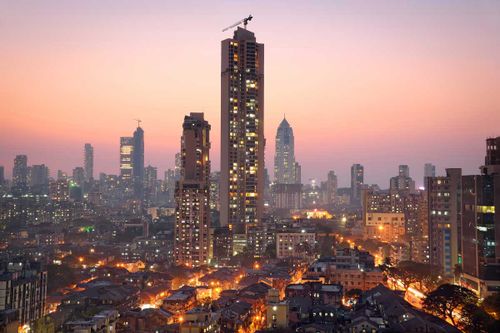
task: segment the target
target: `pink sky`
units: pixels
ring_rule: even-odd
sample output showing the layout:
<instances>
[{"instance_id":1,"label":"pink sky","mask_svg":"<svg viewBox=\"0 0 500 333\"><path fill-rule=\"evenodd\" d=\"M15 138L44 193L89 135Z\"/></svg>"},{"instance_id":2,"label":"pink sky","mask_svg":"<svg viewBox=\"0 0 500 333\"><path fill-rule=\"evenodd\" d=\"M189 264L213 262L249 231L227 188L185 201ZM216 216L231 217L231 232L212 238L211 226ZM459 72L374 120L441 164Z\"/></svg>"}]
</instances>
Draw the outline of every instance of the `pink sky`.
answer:
<instances>
[{"instance_id":1,"label":"pink sky","mask_svg":"<svg viewBox=\"0 0 500 333\"><path fill-rule=\"evenodd\" d=\"M275 131L284 113L295 131L297 160L303 165L303 182L313 177L324 179L328 170L336 170L341 185L348 184L350 164L365 164L366 182L388 187L388 177L397 173L397 164L409 164L414 178L421 184L423 163L437 163L439 174L447 167L463 167L466 173L474 173L483 161L486 136L500 136L500 3L495 1L303 1L220 1L211 3L206 1L8 1L0 2L0 165L4 165L9 176L15 154L28 154L29 164L47 164L54 176L58 168L68 172L82 164L84 142L95 145L95 172L118 173L119 137L133 133L136 118L142 119L146 143L145 162L158 167L161 175L165 169L173 166L173 155L178 151L182 119L186 113L203 111L212 126L212 158L214 171L219 168L220 130L220 40L231 36L231 32L220 32L224 27L251 13L255 18L248 26L266 46L265 102L266 160L268 169L272 170Z\"/></svg>"}]
</instances>

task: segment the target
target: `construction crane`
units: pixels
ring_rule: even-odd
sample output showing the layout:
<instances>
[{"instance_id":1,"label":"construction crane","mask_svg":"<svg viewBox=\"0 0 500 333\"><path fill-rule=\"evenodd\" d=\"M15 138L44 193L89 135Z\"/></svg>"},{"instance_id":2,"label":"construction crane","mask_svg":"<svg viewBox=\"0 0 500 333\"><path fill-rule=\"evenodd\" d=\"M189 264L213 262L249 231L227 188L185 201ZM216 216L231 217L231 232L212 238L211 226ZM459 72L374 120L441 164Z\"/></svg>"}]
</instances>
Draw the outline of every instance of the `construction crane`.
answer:
<instances>
[{"instance_id":1,"label":"construction crane","mask_svg":"<svg viewBox=\"0 0 500 333\"><path fill-rule=\"evenodd\" d=\"M142 121L139 119L135 119L133 120L137 121L137 122L138 125L137 125L139 128Z\"/></svg>"},{"instance_id":2,"label":"construction crane","mask_svg":"<svg viewBox=\"0 0 500 333\"><path fill-rule=\"evenodd\" d=\"M243 24L245 29L246 29L248 22L252 20L253 16L251 15L248 16L248 17L241 20L235 23L230 26L229 26L222 30L222 32L228 31L227 30L237 26L241 24Z\"/></svg>"}]
</instances>

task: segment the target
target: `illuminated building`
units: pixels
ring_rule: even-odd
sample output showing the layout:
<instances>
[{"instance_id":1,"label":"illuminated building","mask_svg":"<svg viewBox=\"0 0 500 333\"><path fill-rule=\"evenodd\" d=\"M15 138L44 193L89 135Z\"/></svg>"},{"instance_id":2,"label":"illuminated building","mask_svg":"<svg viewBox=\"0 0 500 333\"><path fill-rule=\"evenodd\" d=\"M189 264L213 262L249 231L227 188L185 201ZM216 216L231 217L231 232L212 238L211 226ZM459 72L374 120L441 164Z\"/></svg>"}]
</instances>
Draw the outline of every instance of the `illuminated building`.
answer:
<instances>
[{"instance_id":1,"label":"illuminated building","mask_svg":"<svg viewBox=\"0 0 500 333\"><path fill-rule=\"evenodd\" d=\"M12 192L17 195L24 194L28 193L28 175L29 171L27 163L27 155L16 155L14 162L13 171Z\"/></svg>"},{"instance_id":2,"label":"illuminated building","mask_svg":"<svg viewBox=\"0 0 500 333\"><path fill-rule=\"evenodd\" d=\"M94 151L93 147L90 143L86 143L84 146L84 162L85 180L86 182L90 182L93 178L94 158Z\"/></svg>"},{"instance_id":3,"label":"illuminated building","mask_svg":"<svg viewBox=\"0 0 500 333\"><path fill-rule=\"evenodd\" d=\"M361 201L361 188L364 183L364 168L362 165L358 164L353 164L351 168L351 204L354 205L359 205Z\"/></svg>"},{"instance_id":4,"label":"illuminated building","mask_svg":"<svg viewBox=\"0 0 500 333\"><path fill-rule=\"evenodd\" d=\"M364 239L377 239L381 241L390 243L403 241L403 237L405 236L405 218L403 213L367 213L365 216L365 232Z\"/></svg>"},{"instance_id":5,"label":"illuminated building","mask_svg":"<svg viewBox=\"0 0 500 333\"><path fill-rule=\"evenodd\" d=\"M294 136L293 131L285 117L277 128L275 153L274 162L274 171L275 183L286 184L293 184L297 183L295 168L296 165L294 151Z\"/></svg>"},{"instance_id":6,"label":"illuminated building","mask_svg":"<svg viewBox=\"0 0 500 333\"><path fill-rule=\"evenodd\" d=\"M352 289L360 289L365 291L375 287L383 282L384 276L380 269L374 267L374 257L367 252L361 251L354 249L346 248L335 251L335 255L329 258L319 259L308 268L307 277L323 277L330 283L338 283L342 285L345 291Z\"/></svg>"},{"instance_id":7,"label":"illuminated building","mask_svg":"<svg viewBox=\"0 0 500 333\"><path fill-rule=\"evenodd\" d=\"M209 183L210 169L210 161L209 157L210 141L209 135L210 127L209 123L205 121L203 113L192 113L184 118L183 133L181 141L181 178L176 184L176 190L175 194L176 204L175 249L175 259L178 264L191 267L208 264L210 247L209 243L210 211L209 201L210 193Z\"/></svg>"},{"instance_id":8,"label":"illuminated building","mask_svg":"<svg viewBox=\"0 0 500 333\"><path fill-rule=\"evenodd\" d=\"M424 181L423 183L425 187L426 183L426 178L433 177L437 176L436 175L436 166L430 163L426 163L424 166Z\"/></svg>"},{"instance_id":9,"label":"illuminated building","mask_svg":"<svg viewBox=\"0 0 500 333\"><path fill-rule=\"evenodd\" d=\"M406 193L415 193L415 183L413 179L409 175L409 169L408 165L399 165L399 174L395 177L391 177L390 182L390 188L391 192Z\"/></svg>"},{"instance_id":10,"label":"illuminated building","mask_svg":"<svg viewBox=\"0 0 500 333\"><path fill-rule=\"evenodd\" d=\"M324 203L330 206L336 203L337 191L337 176L333 170L332 170L328 172L328 174L325 189L325 194L324 192L325 198Z\"/></svg>"},{"instance_id":11,"label":"illuminated building","mask_svg":"<svg viewBox=\"0 0 500 333\"><path fill-rule=\"evenodd\" d=\"M132 137L120 137L120 177L123 182L130 183L133 177L133 159L134 141Z\"/></svg>"},{"instance_id":12,"label":"illuminated building","mask_svg":"<svg viewBox=\"0 0 500 333\"><path fill-rule=\"evenodd\" d=\"M48 194L49 175L49 171L48 167L43 164L39 165L33 165L30 169L30 185L32 194Z\"/></svg>"},{"instance_id":13,"label":"illuminated building","mask_svg":"<svg viewBox=\"0 0 500 333\"><path fill-rule=\"evenodd\" d=\"M81 187L84 183L85 181L85 173L84 168L80 167L77 167L73 169L72 175L72 179L77 185Z\"/></svg>"},{"instance_id":14,"label":"illuminated building","mask_svg":"<svg viewBox=\"0 0 500 333\"><path fill-rule=\"evenodd\" d=\"M134 194L136 198L141 199L143 198L144 176L144 131L139 125L136 130L133 134L133 140L132 163L132 170L134 189Z\"/></svg>"},{"instance_id":15,"label":"illuminated building","mask_svg":"<svg viewBox=\"0 0 500 333\"><path fill-rule=\"evenodd\" d=\"M210 209L212 210L219 211L220 209L220 201L219 197L220 183L220 172L213 172L210 177Z\"/></svg>"},{"instance_id":16,"label":"illuminated building","mask_svg":"<svg viewBox=\"0 0 500 333\"><path fill-rule=\"evenodd\" d=\"M304 230L298 230L295 232L282 232L276 233L276 253L278 259L291 258L313 258L314 256L315 243L316 239L315 233L307 232Z\"/></svg>"},{"instance_id":17,"label":"illuminated building","mask_svg":"<svg viewBox=\"0 0 500 333\"><path fill-rule=\"evenodd\" d=\"M428 198L429 257L429 263L440 268L440 273L452 277L455 266L459 263L460 245L460 235L459 231L461 218L461 196L460 191L462 184L462 173L461 169L455 168L446 169L446 176L427 178L427 182L426 186Z\"/></svg>"},{"instance_id":18,"label":"illuminated building","mask_svg":"<svg viewBox=\"0 0 500 333\"><path fill-rule=\"evenodd\" d=\"M228 225L235 235L233 241L239 242L233 252L239 252L241 248L240 244L246 240L247 225L257 224L261 223L264 205L264 144L264 45L256 42L254 33L245 29L238 27L233 37L222 41L221 98L221 178L220 187L221 213L220 222L221 226Z\"/></svg>"},{"instance_id":19,"label":"illuminated building","mask_svg":"<svg viewBox=\"0 0 500 333\"><path fill-rule=\"evenodd\" d=\"M157 168L150 165L144 168L144 194L145 200L150 203L153 203L157 201L158 194L159 190L157 175Z\"/></svg>"},{"instance_id":20,"label":"illuminated building","mask_svg":"<svg viewBox=\"0 0 500 333\"><path fill-rule=\"evenodd\" d=\"M58 180L49 182L49 196L51 200L57 202L68 201L70 197L69 184L68 180L62 179Z\"/></svg>"},{"instance_id":21,"label":"illuminated building","mask_svg":"<svg viewBox=\"0 0 500 333\"><path fill-rule=\"evenodd\" d=\"M288 311L289 313L289 306L288 302L284 301L280 301L279 296L279 291L276 289L269 289L266 301L266 324L267 328L271 329L282 328L287 328L289 324Z\"/></svg>"},{"instance_id":22,"label":"illuminated building","mask_svg":"<svg viewBox=\"0 0 500 333\"><path fill-rule=\"evenodd\" d=\"M477 292L480 297L484 297L494 292L500 292L500 173L500 137L487 139L487 146L486 165L482 169L482 175L462 176L462 214L461 235L462 270L461 283L471 289Z\"/></svg>"},{"instance_id":23,"label":"illuminated building","mask_svg":"<svg viewBox=\"0 0 500 333\"><path fill-rule=\"evenodd\" d=\"M213 240L213 255L215 259L219 262L227 261L231 258L232 254L232 244L233 242L231 230L227 227L222 227L214 228L213 231L212 242Z\"/></svg>"},{"instance_id":24,"label":"illuminated building","mask_svg":"<svg viewBox=\"0 0 500 333\"><path fill-rule=\"evenodd\" d=\"M21 326L30 323L42 317L46 314L47 279L47 272L42 270L40 263L4 262L0 268L0 312L7 310L17 310L18 321Z\"/></svg>"}]
</instances>

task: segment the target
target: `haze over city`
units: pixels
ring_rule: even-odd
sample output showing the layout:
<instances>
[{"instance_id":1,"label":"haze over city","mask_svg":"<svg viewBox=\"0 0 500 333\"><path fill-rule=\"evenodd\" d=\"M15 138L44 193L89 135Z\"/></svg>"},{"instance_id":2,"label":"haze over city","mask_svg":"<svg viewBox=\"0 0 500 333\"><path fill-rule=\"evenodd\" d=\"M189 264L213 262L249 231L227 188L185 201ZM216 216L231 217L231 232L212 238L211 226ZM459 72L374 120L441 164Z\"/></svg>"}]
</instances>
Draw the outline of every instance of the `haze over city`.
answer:
<instances>
[{"instance_id":1,"label":"haze over city","mask_svg":"<svg viewBox=\"0 0 500 333\"><path fill-rule=\"evenodd\" d=\"M117 174L119 166L119 138L133 131L138 117L145 132L145 163L159 167L159 174L173 166L175 153L179 151L182 118L190 112L204 112L212 127L212 170L219 170L220 159L220 40L231 37L232 31L220 31L241 17L252 13L251 29L266 46L265 124L266 166L272 175L276 130L284 114L294 130L296 158L301 163L304 183L310 178L324 179L329 169L336 170L341 186L349 185L351 164L360 162L365 168L365 182L388 187L388 178L397 173L398 164L408 164L413 178L421 185L424 162L437 164L438 174L443 174L445 167L462 167L464 174L476 173L484 160L484 138L498 135L500 99L500 3L493 1L404 1L279 2L261 1L182 1L111 2L93 1L1 1L0 6L0 92L2 123L0 134L0 160L9 178L15 154L27 154L30 164L47 163L53 177L58 169L69 172L82 161L84 142L91 142L95 148L95 171Z\"/></svg>"}]
</instances>

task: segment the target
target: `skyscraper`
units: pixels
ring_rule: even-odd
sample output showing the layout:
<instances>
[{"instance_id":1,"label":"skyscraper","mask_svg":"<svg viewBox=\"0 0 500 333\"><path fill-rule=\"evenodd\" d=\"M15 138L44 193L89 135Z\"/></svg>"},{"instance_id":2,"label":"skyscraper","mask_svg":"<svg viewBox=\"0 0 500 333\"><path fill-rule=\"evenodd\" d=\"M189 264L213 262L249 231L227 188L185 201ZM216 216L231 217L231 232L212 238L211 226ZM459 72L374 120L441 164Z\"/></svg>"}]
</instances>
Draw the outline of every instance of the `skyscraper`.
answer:
<instances>
[{"instance_id":1,"label":"skyscraper","mask_svg":"<svg viewBox=\"0 0 500 333\"><path fill-rule=\"evenodd\" d=\"M460 261L459 256L461 252L460 248L461 244L460 237L461 213L462 207L461 195L462 179L462 170L458 168L450 168L446 170L446 176L442 177L432 177L425 179L428 181L426 185L428 200L429 256L429 263L439 268L441 274L452 277L455 267Z\"/></svg>"},{"instance_id":2,"label":"skyscraper","mask_svg":"<svg viewBox=\"0 0 500 333\"><path fill-rule=\"evenodd\" d=\"M203 113L192 113L188 116L185 116L181 141L181 178L176 184L176 190L175 194L176 204L175 249L175 259L177 264L190 267L208 264L209 256L210 198L210 161L209 157L210 141L209 135L210 127L209 123L205 121Z\"/></svg>"},{"instance_id":3,"label":"skyscraper","mask_svg":"<svg viewBox=\"0 0 500 333\"><path fill-rule=\"evenodd\" d=\"M500 173L500 136L495 138L488 138L486 141L486 149L485 166L487 166L490 174L495 173Z\"/></svg>"},{"instance_id":4,"label":"skyscraper","mask_svg":"<svg viewBox=\"0 0 500 333\"><path fill-rule=\"evenodd\" d=\"M425 187L426 182L426 178L431 177L435 177L436 175L436 166L430 163L426 163L424 166L424 181L423 183Z\"/></svg>"},{"instance_id":5,"label":"skyscraper","mask_svg":"<svg viewBox=\"0 0 500 333\"><path fill-rule=\"evenodd\" d=\"M276 183L287 184L292 184L296 183L295 168L294 141L294 136L293 131L285 117L277 128L275 153L274 162L274 174Z\"/></svg>"},{"instance_id":6,"label":"skyscraper","mask_svg":"<svg viewBox=\"0 0 500 333\"><path fill-rule=\"evenodd\" d=\"M120 176L121 180L129 185L132 180L133 176L133 159L134 141L132 137L120 137Z\"/></svg>"},{"instance_id":7,"label":"skyscraper","mask_svg":"<svg viewBox=\"0 0 500 333\"><path fill-rule=\"evenodd\" d=\"M364 183L364 168L362 165L358 164L353 164L351 168L351 204L358 205L361 203L361 187Z\"/></svg>"},{"instance_id":8,"label":"skyscraper","mask_svg":"<svg viewBox=\"0 0 500 333\"><path fill-rule=\"evenodd\" d=\"M139 125L136 130L133 134L133 146L134 146L132 154L133 181L134 183L134 194L136 198L141 199L143 198L144 180L144 131Z\"/></svg>"},{"instance_id":9,"label":"skyscraper","mask_svg":"<svg viewBox=\"0 0 500 333\"><path fill-rule=\"evenodd\" d=\"M482 298L500 289L500 213L500 167L500 155L497 148L500 143L500 137L487 139L487 144L485 164L481 169L482 175L462 176L462 210L461 237L462 269L461 284L475 291Z\"/></svg>"},{"instance_id":10,"label":"skyscraper","mask_svg":"<svg viewBox=\"0 0 500 333\"><path fill-rule=\"evenodd\" d=\"M49 178L49 171L48 167L43 164L41 165L33 165L30 169L30 180L31 192L34 194L48 194Z\"/></svg>"},{"instance_id":11,"label":"skyscraper","mask_svg":"<svg viewBox=\"0 0 500 333\"><path fill-rule=\"evenodd\" d=\"M332 170L328 172L328 174L326 184L326 200L325 200L327 205L331 205L335 203L336 202L337 190L337 176L333 170Z\"/></svg>"},{"instance_id":12,"label":"skyscraper","mask_svg":"<svg viewBox=\"0 0 500 333\"><path fill-rule=\"evenodd\" d=\"M90 182L93 178L94 158L94 151L93 147L90 143L86 143L84 147L84 160L85 180L86 182Z\"/></svg>"},{"instance_id":13,"label":"skyscraper","mask_svg":"<svg viewBox=\"0 0 500 333\"><path fill-rule=\"evenodd\" d=\"M29 171L27 163L27 155L17 155L14 160L13 175L12 192L15 194L24 194L28 192L28 173Z\"/></svg>"},{"instance_id":14,"label":"skyscraper","mask_svg":"<svg viewBox=\"0 0 500 333\"><path fill-rule=\"evenodd\" d=\"M0 166L0 186L2 186L5 182L5 177L4 166Z\"/></svg>"},{"instance_id":15,"label":"skyscraper","mask_svg":"<svg viewBox=\"0 0 500 333\"><path fill-rule=\"evenodd\" d=\"M415 193L415 183L413 179L408 175L410 174L408 165L399 165L399 172L397 177L391 177L390 182L390 188L391 192L408 193Z\"/></svg>"},{"instance_id":16,"label":"skyscraper","mask_svg":"<svg viewBox=\"0 0 500 333\"><path fill-rule=\"evenodd\" d=\"M81 187L84 185L85 179L85 172L84 168L80 167L75 167L72 172L72 179L74 183L80 187Z\"/></svg>"},{"instance_id":17,"label":"skyscraper","mask_svg":"<svg viewBox=\"0 0 500 333\"><path fill-rule=\"evenodd\" d=\"M221 226L228 225L233 233L233 252L240 252L246 245L248 226L261 223L264 203L263 199L264 175L264 44L257 43L254 33L245 29L238 27L233 37L222 41L221 98L221 218Z\"/></svg>"}]
</instances>

